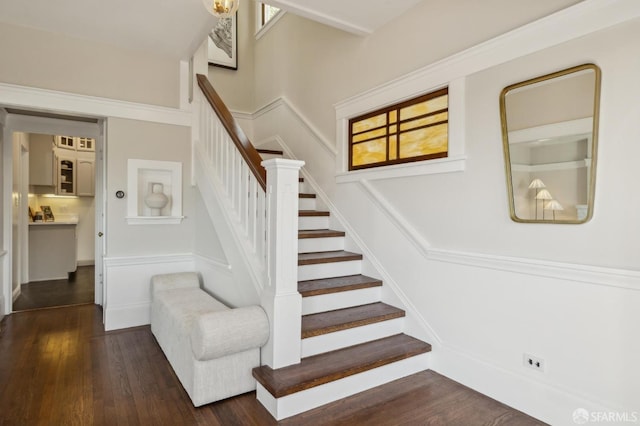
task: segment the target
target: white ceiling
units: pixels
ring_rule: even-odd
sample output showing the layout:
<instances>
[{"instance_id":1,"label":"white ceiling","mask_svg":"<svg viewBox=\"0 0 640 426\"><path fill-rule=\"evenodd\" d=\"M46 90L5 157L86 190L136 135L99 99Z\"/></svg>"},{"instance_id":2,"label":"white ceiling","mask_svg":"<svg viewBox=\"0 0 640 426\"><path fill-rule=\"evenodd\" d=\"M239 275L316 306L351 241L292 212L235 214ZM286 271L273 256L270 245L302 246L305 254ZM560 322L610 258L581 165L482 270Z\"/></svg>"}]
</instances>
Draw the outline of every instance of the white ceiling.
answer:
<instances>
[{"instance_id":1,"label":"white ceiling","mask_svg":"<svg viewBox=\"0 0 640 426\"><path fill-rule=\"evenodd\" d=\"M370 34L388 22L399 16L423 0L311 0L271 0L267 3L304 17L360 35Z\"/></svg>"},{"instance_id":2,"label":"white ceiling","mask_svg":"<svg viewBox=\"0 0 640 426\"><path fill-rule=\"evenodd\" d=\"M200 0L0 0L0 22L32 28L129 48L180 59L188 58L206 37L208 31L217 20L206 12ZM269 3L288 11L357 34L366 34L372 32L422 0L325 0L274 0ZM241 0L252 4L254 0Z\"/></svg>"},{"instance_id":3,"label":"white ceiling","mask_svg":"<svg viewBox=\"0 0 640 426\"><path fill-rule=\"evenodd\" d=\"M208 30L215 25L216 19L205 11L202 0L0 0L0 22L8 23L105 43L177 58L188 58L206 36Z\"/></svg>"}]
</instances>

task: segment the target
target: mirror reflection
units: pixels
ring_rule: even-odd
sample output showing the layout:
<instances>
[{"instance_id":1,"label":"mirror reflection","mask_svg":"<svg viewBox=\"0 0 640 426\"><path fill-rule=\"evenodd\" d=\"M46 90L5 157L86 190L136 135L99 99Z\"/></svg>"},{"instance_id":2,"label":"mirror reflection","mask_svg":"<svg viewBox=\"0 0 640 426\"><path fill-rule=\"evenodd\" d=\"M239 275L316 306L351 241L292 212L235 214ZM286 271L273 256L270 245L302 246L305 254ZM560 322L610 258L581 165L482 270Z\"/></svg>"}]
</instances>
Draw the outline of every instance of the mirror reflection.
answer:
<instances>
[{"instance_id":1,"label":"mirror reflection","mask_svg":"<svg viewBox=\"0 0 640 426\"><path fill-rule=\"evenodd\" d=\"M591 218L593 211L600 82L600 70L596 65L586 64L512 85L503 89L500 100L504 151L511 219L518 222L574 223L583 223Z\"/></svg>"}]
</instances>

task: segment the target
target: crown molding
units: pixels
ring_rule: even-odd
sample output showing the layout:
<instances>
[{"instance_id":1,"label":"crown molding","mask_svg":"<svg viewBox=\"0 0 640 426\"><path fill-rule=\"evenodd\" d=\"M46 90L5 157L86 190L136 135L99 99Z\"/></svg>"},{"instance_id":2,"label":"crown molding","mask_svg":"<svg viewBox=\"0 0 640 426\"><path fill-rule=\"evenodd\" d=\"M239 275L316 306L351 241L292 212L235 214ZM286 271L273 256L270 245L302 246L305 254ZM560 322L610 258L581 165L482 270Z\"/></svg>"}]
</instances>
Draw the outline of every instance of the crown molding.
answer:
<instances>
[{"instance_id":1,"label":"crown molding","mask_svg":"<svg viewBox=\"0 0 640 426\"><path fill-rule=\"evenodd\" d=\"M337 120L354 116L365 111L373 105L384 105L398 101L416 93L415 88L419 87L422 92L427 91L431 88L441 87L449 82L512 60L589 34L640 17L640 3L636 0L585 0L580 3L484 42L349 98L334 104Z\"/></svg>"},{"instance_id":2,"label":"crown molding","mask_svg":"<svg viewBox=\"0 0 640 426\"><path fill-rule=\"evenodd\" d=\"M190 127L192 123L191 110L165 107L71 93L4 83L0 83L0 105L17 108L45 110L99 118L111 117L154 122Z\"/></svg>"}]
</instances>

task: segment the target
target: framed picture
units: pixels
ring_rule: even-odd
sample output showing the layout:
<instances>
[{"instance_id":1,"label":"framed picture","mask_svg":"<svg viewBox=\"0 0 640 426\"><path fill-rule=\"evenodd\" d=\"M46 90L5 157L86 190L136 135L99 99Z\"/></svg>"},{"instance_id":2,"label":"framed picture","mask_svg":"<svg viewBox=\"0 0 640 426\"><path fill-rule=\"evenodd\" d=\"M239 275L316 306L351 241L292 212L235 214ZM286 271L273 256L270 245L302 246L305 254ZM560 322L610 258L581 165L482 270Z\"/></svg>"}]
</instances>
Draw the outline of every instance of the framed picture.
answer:
<instances>
[{"instance_id":1,"label":"framed picture","mask_svg":"<svg viewBox=\"0 0 640 426\"><path fill-rule=\"evenodd\" d=\"M232 18L223 18L219 19L215 27L211 29L208 35L208 63L212 65L230 69L237 70L237 12Z\"/></svg>"},{"instance_id":2,"label":"framed picture","mask_svg":"<svg viewBox=\"0 0 640 426\"><path fill-rule=\"evenodd\" d=\"M46 222L51 222L55 221L55 219L51 209L50 206L41 206L41 207L43 214L45 223Z\"/></svg>"}]
</instances>

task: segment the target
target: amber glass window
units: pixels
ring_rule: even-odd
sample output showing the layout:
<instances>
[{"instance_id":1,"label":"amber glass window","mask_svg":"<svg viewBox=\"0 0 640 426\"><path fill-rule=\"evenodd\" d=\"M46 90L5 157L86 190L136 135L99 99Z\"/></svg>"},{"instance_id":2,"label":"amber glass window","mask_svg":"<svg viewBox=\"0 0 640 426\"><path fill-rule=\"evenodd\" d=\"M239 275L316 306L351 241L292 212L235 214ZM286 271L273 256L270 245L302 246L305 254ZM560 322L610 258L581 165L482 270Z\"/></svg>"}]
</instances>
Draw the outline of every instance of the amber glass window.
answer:
<instances>
[{"instance_id":1,"label":"amber glass window","mask_svg":"<svg viewBox=\"0 0 640 426\"><path fill-rule=\"evenodd\" d=\"M354 170L393 164L447 157L448 153L448 87L395 105L389 106L349 120L349 169Z\"/></svg>"}]
</instances>

